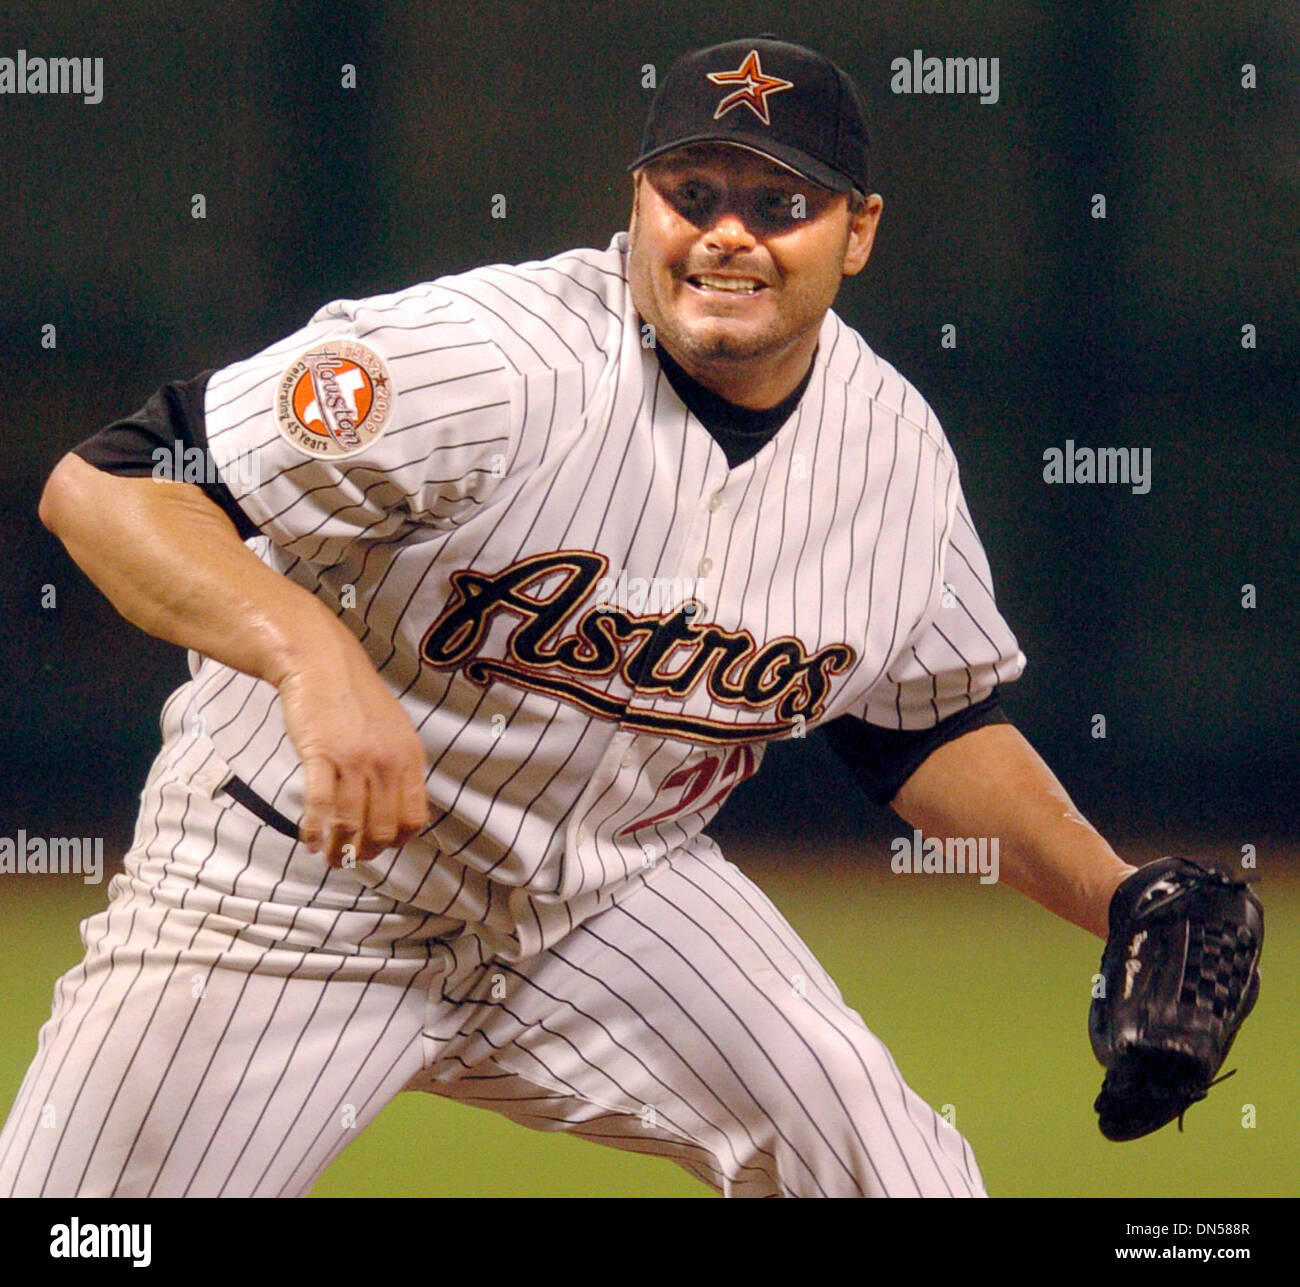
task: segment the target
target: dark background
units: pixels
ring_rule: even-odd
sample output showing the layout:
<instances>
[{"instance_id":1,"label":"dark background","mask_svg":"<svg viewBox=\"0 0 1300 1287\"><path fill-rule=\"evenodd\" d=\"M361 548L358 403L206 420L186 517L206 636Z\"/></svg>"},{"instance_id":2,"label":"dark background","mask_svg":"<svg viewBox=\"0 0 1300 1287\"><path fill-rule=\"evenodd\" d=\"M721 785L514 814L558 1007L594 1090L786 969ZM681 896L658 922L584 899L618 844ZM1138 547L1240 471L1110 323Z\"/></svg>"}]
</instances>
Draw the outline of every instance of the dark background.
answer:
<instances>
[{"instance_id":1,"label":"dark background","mask_svg":"<svg viewBox=\"0 0 1300 1287\"><path fill-rule=\"evenodd\" d=\"M159 384L246 356L292 331L329 298L366 296L486 262L541 258L575 245L603 245L627 221L628 177L649 98L640 76L694 45L768 31L821 48L857 77L872 108L875 183L886 210L869 269L843 292L837 308L930 399L955 447L1004 610L1031 662L1006 707L1098 825L1118 839L1139 832L1232 848L1296 835L1294 598L1300 74L1300 12L1285 4L714 4L703 17L692 4L129 4L0 4L0 55L104 57L104 99L0 96L0 350L5 374L0 599L5 700L0 705L0 832L102 834L122 843L156 742L160 702L185 675L183 654L123 624L35 518L42 480L70 445L141 404ZM854 838L883 825L816 738L779 747L718 820L717 832L783 835L793 857L817 838ZM1152 491L1044 484L1043 450L1066 442L1152 449ZM928 55L1000 58L1000 99L892 94L890 61L917 48ZM958 326L958 349L939 348L942 324ZM341 64L356 64L357 89L340 89ZM1258 88L1241 88L1242 63L1256 64ZM57 325L57 349L40 347L43 324ZM1257 326L1258 348L1242 349L1242 324ZM495 193L507 196L507 219L489 217ZM1108 218L1091 218L1092 194L1105 194ZM1258 607L1241 608L1245 582L1257 586ZM202 192L208 217L191 218L191 195ZM56 587L57 608L40 607L44 584ZM1105 741L1090 736L1096 713L1107 718Z\"/></svg>"}]
</instances>

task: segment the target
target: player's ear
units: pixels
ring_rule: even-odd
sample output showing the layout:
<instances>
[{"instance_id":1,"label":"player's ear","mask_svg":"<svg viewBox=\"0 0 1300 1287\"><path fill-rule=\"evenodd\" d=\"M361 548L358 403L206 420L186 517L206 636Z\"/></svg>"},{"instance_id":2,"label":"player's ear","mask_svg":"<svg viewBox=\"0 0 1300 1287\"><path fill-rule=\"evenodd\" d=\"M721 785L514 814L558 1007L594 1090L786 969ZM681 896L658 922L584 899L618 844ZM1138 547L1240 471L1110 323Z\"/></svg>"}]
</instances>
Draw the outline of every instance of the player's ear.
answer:
<instances>
[{"instance_id":1,"label":"player's ear","mask_svg":"<svg viewBox=\"0 0 1300 1287\"><path fill-rule=\"evenodd\" d=\"M849 227L841 272L846 276L854 276L861 272L868 261L883 208L883 198L878 194L873 193L863 198L861 206L854 211L850 206Z\"/></svg>"}]
</instances>

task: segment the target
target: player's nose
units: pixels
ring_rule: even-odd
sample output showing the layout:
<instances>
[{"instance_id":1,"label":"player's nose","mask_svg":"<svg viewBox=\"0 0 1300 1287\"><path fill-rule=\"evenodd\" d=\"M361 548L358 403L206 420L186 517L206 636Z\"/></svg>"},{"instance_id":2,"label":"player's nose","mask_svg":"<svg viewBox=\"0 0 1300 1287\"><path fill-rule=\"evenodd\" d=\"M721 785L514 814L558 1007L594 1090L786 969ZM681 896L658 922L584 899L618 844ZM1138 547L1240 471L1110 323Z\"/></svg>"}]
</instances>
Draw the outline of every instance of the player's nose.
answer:
<instances>
[{"instance_id":1,"label":"player's nose","mask_svg":"<svg viewBox=\"0 0 1300 1287\"><path fill-rule=\"evenodd\" d=\"M757 239L739 212L730 210L723 212L704 232L704 244L710 251L720 254L732 254L741 253L754 247Z\"/></svg>"}]
</instances>

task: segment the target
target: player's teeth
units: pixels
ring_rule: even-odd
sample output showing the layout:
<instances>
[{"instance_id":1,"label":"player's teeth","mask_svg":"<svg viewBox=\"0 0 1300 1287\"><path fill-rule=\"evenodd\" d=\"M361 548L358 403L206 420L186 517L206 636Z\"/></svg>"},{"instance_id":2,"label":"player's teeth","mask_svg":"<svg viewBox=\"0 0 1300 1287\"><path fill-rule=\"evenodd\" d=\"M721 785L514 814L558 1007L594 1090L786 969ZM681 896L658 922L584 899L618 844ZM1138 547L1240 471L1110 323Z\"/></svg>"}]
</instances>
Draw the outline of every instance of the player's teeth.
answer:
<instances>
[{"instance_id":1,"label":"player's teeth","mask_svg":"<svg viewBox=\"0 0 1300 1287\"><path fill-rule=\"evenodd\" d=\"M706 275L699 275L694 279L697 283L711 289L716 289L742 293L753 293L757 288L757 284L751 280L717 277Z\"/></svg>"}]
</instances>

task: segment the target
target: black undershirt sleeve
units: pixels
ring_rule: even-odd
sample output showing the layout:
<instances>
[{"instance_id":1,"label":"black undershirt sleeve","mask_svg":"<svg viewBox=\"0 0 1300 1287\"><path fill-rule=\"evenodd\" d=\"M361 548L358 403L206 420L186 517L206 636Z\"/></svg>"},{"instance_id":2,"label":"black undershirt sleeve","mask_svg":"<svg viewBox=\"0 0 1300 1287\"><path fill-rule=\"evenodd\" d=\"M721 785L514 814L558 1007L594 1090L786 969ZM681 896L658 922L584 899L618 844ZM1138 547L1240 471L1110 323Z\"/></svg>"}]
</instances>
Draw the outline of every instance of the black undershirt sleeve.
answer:
<instances>
[{"instance_id":1,"label":"black undershirt sleeve","mask_svg":"<svg viewBox=\"0 0 1300 1287\"><path fill-rule=\"evenodd\" d=\"M855 716L843 716L823 726L829 744L849 768L869 799L878 804L889 805L903 784L931 753L946 742L982 726L1010 722L1001 710L999 689L995 688L988 698L948 717L929 729L912 731L887 729L870 724Z\"/></svg>"},{"instance_id":2,"label":"black undershirt sleeve","mask_svg":"<svg viewBox=\"0 0 1300 1287\"><path fill-rule=\"evenodd\" d=\"M168 471L164 476L182 481L194 481L232 520L242 540L258 534L257 529L219 478L208 454L204 413L204 398L207 382L213 371L209 370L190 380L168 383L158 390L141 409L130 416L107 425L96 434L73 448L74 453L100 470L123 477L149 477L161 462ZM195 471L193 462L200 461L202 466ZM187 463L192 467L188 474L184 471ZM159 450L166 452L160 463Z\"/></svg>"}]
</instances>

